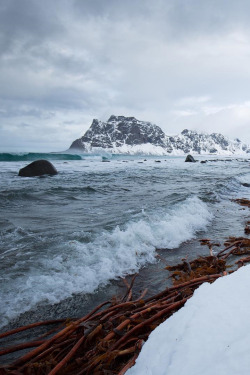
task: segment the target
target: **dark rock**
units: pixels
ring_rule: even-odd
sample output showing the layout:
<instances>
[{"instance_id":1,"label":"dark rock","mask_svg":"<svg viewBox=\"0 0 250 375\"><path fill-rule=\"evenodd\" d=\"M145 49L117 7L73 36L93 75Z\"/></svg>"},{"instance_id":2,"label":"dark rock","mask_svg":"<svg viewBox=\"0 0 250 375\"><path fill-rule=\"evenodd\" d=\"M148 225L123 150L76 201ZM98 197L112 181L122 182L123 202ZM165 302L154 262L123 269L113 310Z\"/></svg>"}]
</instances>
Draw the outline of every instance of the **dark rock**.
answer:
<instances>
[{"instance_id":1,"label":"dark rock","mask_svg":"<svg viewBox=\"0 0 250 375\"><path fill-rule=\"evenodd\" d=\"M202 160L200 163L205 164L203 163L207 163L207 160Z\"/></svg>"},{"instance_id":2,"label":"dark rock","mask_svg":"<svg viewBox=\"0 0 250 375\"><path fill-rule=\"evenodd\" d=\"M57 170L56 169L52 164L52 163L47 160L36 160L25 167L19 170L19 174L17 175L24 177L30 177L46 175L54 175L58 174Z\"/></svg>"},{"instance_id":3,"label":"dark rock","mask_svg":"<svg viewBox=\"0 0 250 375\"><path fill-rule=\"evenodd\" d=\"M156 163L161 163L161 161L159 160L155 160Z\"/></svg>"},{"instance_id":4,"label":"dark rock","mask_svg":"<svg viewBox=\"0 0 250 375\"><path fill-rule=\"evenodd\" d=\"M196 161L193 157L193 156L189 154L190 155L187 155L185 162L196 162Z\"/></svg>"}]
</instances>

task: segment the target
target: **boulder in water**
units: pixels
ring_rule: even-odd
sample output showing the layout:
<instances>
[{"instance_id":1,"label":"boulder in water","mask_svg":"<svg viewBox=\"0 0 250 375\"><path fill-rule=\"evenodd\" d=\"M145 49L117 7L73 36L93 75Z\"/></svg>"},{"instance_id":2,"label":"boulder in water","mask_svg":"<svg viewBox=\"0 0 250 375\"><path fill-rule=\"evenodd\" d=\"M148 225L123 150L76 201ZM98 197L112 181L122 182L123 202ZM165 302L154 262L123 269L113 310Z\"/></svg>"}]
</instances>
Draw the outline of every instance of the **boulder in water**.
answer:
<instances>
[{"instance_id":1,"label":"boulder in water","mask_svg":"<svg viewBox=\"0 0 250 375\"><path fill-rule=\"evenodd\" d=\"M193 156L189 154L190 155L187 155L185 162L196 162L196 161L193 157Z\"/></svg>"},{"instance_id":2,"label":"boulder in water","mask_svg":"<svg viewBox=\"0 0 250 375\"><path fill-rule=\"evenodd\" d=\"M53 164L47 160L36 160L25 167L19 170L19 174L17 175L24 177L28 177L41 176L46 174L51 175L55 175L59 173L57 171Z\"/></svg>"}]
</instances>

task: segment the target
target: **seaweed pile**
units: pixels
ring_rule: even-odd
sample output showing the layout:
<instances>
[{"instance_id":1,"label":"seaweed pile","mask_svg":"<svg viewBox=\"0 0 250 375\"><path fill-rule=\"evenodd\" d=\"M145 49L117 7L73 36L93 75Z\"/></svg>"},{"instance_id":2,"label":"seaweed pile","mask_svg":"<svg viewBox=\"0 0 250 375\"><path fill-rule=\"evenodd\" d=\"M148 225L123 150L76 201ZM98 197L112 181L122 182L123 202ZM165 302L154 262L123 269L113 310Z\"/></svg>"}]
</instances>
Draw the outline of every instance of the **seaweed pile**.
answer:
<instances>
[{"instance_id":1,"label":"seaweed pile","mask_svg":"<svg viewBox=\"0 0 250 375\"><path fill-rule=\"evenodd\" d=\"M57 374L80 375L86 374L101 375L124 375L129 368L134 364L143 344L154 329L184 305L198 287L205 282L213 283L218 278L233 272L250 261L250 239L243 237L229 237L224 245L224 249L215 254L213 248L219 245L208 239L200 240L201 244L209 247L209 257L201 256L191 261L186 258L182 259L182 263L172 266L165 267L170 273L173 285L165 289L161 292L149 298L145 298L147 291L146 288L138 298L133 299L133 288L137 275L134 275L130 283L125 278L126 292L123 298L114 298L101 304L85 316L79 319L48 321L36 323L1 334L0 339L14 335L27 330L42 326L53 325L51 330L31 342L27 342L10 347L0 349L0 356L30 348L34 348L13 362L0 367L0 375L29 375L34 374L41 375L46 374L53 375ZM250 201L244 199L235 201L245 207L250 207ZM249 221L246 225L249 229Z\"/></svg>"}]
</instances>

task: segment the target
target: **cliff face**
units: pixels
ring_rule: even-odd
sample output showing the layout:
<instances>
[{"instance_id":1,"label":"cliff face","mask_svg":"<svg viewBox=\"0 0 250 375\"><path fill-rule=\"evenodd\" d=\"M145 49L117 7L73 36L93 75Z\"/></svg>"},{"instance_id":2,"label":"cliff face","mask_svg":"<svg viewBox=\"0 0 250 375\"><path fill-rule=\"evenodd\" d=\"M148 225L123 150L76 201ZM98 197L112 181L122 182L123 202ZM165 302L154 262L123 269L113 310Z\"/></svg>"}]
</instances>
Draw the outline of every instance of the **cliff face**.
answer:
<instances>
[{"instance_id":1,"label":"cliff face","mask_svg":"<svg viewBox=\"0 0 250 375\"><path fill-rule=\"evenodd\" d=\"M104 122L94 119L91 126L84 135L83 137L73 142L70 148L86 148L86 144L90 145L91 147L106 148L120 147L126 144L131 146L136 145L149 143L158 146L164 147L165 135L161 128L148 122L140 121L133 117L115 116L112 115L107 122Z\"/></svg>"},{"instance_id":2,"label":"cliff face","mask_svg":"<svg viewBox=\"0 0 250 375\"><path fill-rule=\"evenodd\" d=\"M167 136L160 127L148 122L140 121L133 117L117 116L112 115L107 122L104 122L94 119L90 127L82 138L75 140L70 147L70 150L76 150L86 152L98 150L102 149L114 153L129 153L184 154L188 153L201 154L223 154L246 153L250 152L250 148L246 145L242 144L238 139L234 141L230 141L221 134L214 133L210 135L184 129L181 134L173 137Z\"/></svg>"}]
</instances>

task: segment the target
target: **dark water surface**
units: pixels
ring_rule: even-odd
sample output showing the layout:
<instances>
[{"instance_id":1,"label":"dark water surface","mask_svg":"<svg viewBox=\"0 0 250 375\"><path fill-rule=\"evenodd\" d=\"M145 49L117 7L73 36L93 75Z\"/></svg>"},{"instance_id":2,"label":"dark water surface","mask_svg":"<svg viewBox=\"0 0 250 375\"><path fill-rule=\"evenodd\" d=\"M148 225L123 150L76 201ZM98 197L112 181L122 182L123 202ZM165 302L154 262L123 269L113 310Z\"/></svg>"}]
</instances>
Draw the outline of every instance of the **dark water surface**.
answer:
<instances>
[{"instance_id":1,"label":"dark water surface","mask_svg":"<svg viewBox=\"0 0 250 375\"><path fill-rule=\"evenodd\" d=\"M163 262L156 257L157 252L169 263L175 263L185 256L194 257L198 253L207 253L207 249L199 245L198 238L208 237L221 241L230 235L243 235L243 227L249 213L233 202L232 198L250 196L250 162L246 159L222 159L205 163L184 163L184 157L135 157L122 156L110 157L109 162L103 162L100 156L80 156L73 160L66 156L51 159L59 172L58 176L39 178L22 178L17 176L19 169L28 164L21 159L1 162L0 175L0 261L0 325L5 329L39 320L71 316L80 316L93 306L115 294L123 292L123 284L119 278L140 271L135 290L138 295L143 288L150 286L150 293L154 293L163 288L168 281ZM155 248L166 249L155 252Z\"/></svg>"}]
</instances>

